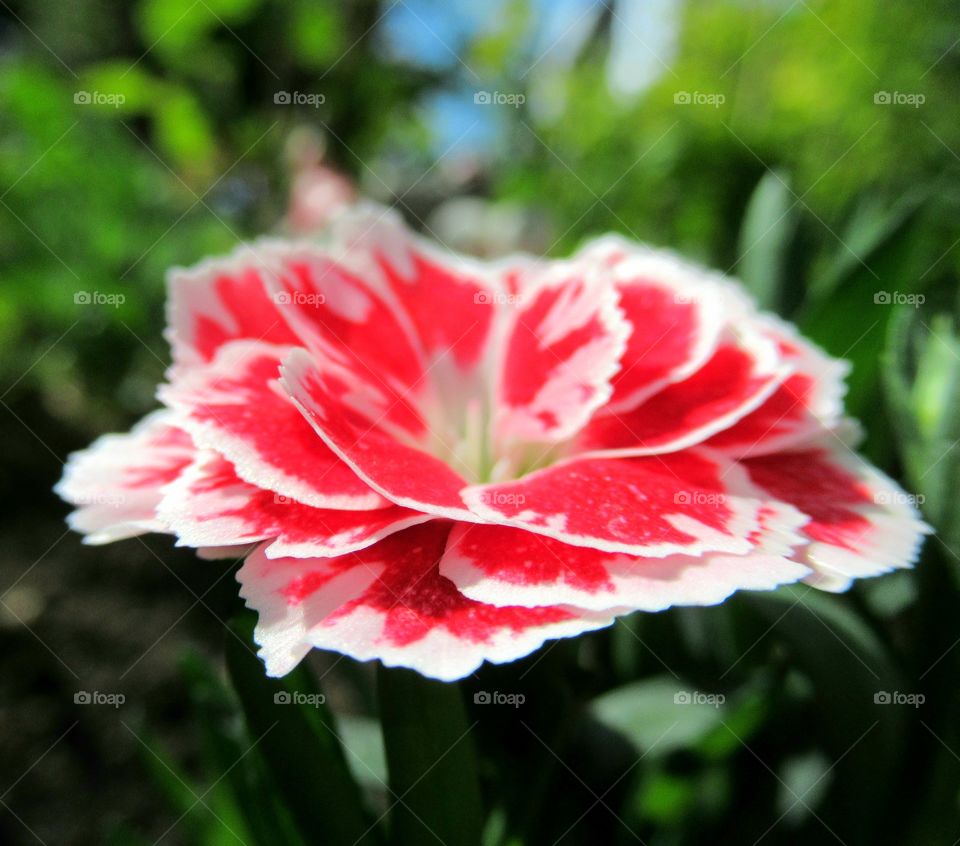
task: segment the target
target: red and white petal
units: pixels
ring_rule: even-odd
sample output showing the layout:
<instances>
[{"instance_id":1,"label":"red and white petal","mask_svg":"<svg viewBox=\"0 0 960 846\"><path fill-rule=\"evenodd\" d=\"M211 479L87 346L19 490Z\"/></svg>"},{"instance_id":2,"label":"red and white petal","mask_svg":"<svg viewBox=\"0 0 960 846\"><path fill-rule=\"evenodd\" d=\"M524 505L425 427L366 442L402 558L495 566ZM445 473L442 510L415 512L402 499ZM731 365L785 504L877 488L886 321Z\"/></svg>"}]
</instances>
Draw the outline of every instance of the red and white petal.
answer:
<instances>
[{"instance_id":1,"label":"red and white petal","mask_svg":"<svg viewBox=\"0 0 960 846\"><path fill-rule=\"evenodd\" d=\"M726 323L722 288L708 280L700 280L671 256L659 251L637 251L614 266L611 273L620 294L620 306L633 328L618 372L613 379L613 396L600 413L621 413L632 409L668 385L687 379L704 365L714 353Z\"/></svg>"},{"instance_id":2,"label":"red and white petal","mask_svg":"<svg viewBox=\"0 0 960 846\"><path fill-rule=\"evenodd\" d=\"M607 278L586 262L562 263L522 295L505 333L503 356L498 364L495 431L499 441L560 441L576 433L611 396L611 380L619 368L631 329L618 306L618 293Z\"/></svg>"},{"instance_id":3,"label":"red and white petal","mask_svg":"<svg viewBox=\"0 0 960 846\"><path fill-rule=\"evenodd\" d=\"M719 345L708 362L689 378L666 387L631 411L596 417L579 436L578 446L581 451L610 456L636 456L660 454L689 448L730 427L757 408L774 393L789 375L789 365L782 360L774 342L758 334L744 332L737 338L727 337Z\"/></svg>"},{"instance_id":4,"label":"red and white petal","mask_svg":"<svg viewBox=\"0 0 960 846\"><path fill-rule=\"evenodd\" d=\"M160 410L147 416L128 433L104 435L86 449L72 454L65 465L64 474L54 490L64 499L78 508L68 516L68 526L85 535L84 543L101 544L149 532L165 531L166 527L156 514L163 487L178 477L192 459L195 449L188 434L173 424L173 417L168 411Z\"/></svg>"},{"instance_id":5,"label":"red and white petal","mask_svg":"<svg viewBox=\"0 0 960 846\"><path fill-rule=\"evenodd\" d=\"M264 546L267 557L328 557L346 554L369 546L391 533L430 520L431 516L394 506L366 511L349 511L314 508L270 491L255 487L241 480L230 463L217 453L204 451L166 491L158 512L161 519L178 537L178 545L198 547L228 547L270 539L274 542Z\"/></svg>"},{"instance_id":6,"label":"red and white petal","mask_svg":"<svg viewBox=\"0 0 960 846\"><path fill-rule=\"evenodd\" d=\"M473 486L464 491L463 498L481 521L515 526L577 546L647 557L664 557L675 554L698 555L711 551L744 554L752 550L751 534L759 530L764 502L735 493L723 476L734 466L719 456L686 451L662 456L638 458L573 458L510 482Z\"/></svg>"},{"instance_id":7,"label":"red and white petal","mask_svg":"<svg viewBox=\"0 0 960 846\"><path fill-rule=\"evenodd\" d=\"M219 452L233 464L238 475L248 483L314 507L344 510L366 510L384 507L387 502L372 490L319 439L298 409L280 387L278 381L281 357L289 348L248 341L234 341L220 348L209 365L192 369L159 390L161 399L178 413L178 422L190 432L198 446Z\"/></svg>"},{"instance_id":8,"label":"red and white petal","mask_svg":"<svg viewBox=\"0 0 960 846\"><path fill-rule=\"evenodd\" d=\"M191 268L175 268L168 274L168 338L171 344L175 364L193 364L210 361L221 346L231 340L246 339L277 344L297 344L301 343L283 320L266 286L265 280L275 272L269 246L264 244L259 246L243 246L226 258L207 260Z\"/></svg>"},{"instance_id":9,"label":"red and white petal","mask_svg":"<svg viewBox=\"0 0 960 846\"><path fill-rule=\"evenodd\" d=\"M845 381L850 369L848 361L835 359L803 338L788 324L768 314L756 319L762 331L776 343L781 357L793 367L793 372L761 406L710 440L709 445L739 456L768 454L797 446L823 435L824 430L836 427L842 419Z\"/></svg>"},{"instance_id":10,"label":"red and white petal","mask_svg":"<svg viewBox=\"0 0 960 846\"><path fill-rule=\"evenodd\" d=\"M409 317L421 349L432 366L442 357L449 356L462 373L477 368L484 360L491 338L496 305L500 302L501 286L496 276L479 263L455 254L442 252L410 231L392 209L365 206L338 217L331 230L331 250L340 252L351 261L397 309Z\"/></svg>"},{"instance_id":11,"label":"red and white petal","mask_svg":"<svg viewBox=\"0 0 960 846\"><path fill-rule=\"evenodd\" d=\"M721 602L738 589L770 589L810 576L810 569L771 550L765 550L762 536L752 552L742 556L708 552L701 556L673 555L660 559L614 554L568 544L513 527L457 524L452 531L439 572L451 580L466 597L489 604L533 606L566 604L593 610L607 609L657 611L676 605L709 605ZM794 513L793 519L798 527L804 518Z\"/></svg>"},{"instance_id":12,"label":"red and white petal","mask_svg":"<svg viewBox=\"0 0 960 846\"><path fill-rule=\"evenodd\" d=\"M404 312L379 292L369 266L364 267L363 256L339 258L329 250L311 244L295 244L276 252L281 269L268 283L283 318L316 356L351 372L351 383L368 385L384 398L382 414L393 424L418 437L424 433L425 425L417 409L431 389L426 364L414 330Z\"/></svg>"},{"instance_id":13,"label":"red and white petal","mask_svg":"<svg viewBox=\"0 0 960 846\"><path fill-rule=\"evenodd\" d=\"M460 492L466 485L465 479L440 459L386 432L352 397L349 374L339 373L328 364L322 366L302 350L292 350L282 366L284 386L313 428L334 453L374 490L393 503L441 517L471 520L477 519L464 505Z\"/></svg>"},{"instance_id":14,"label":"red and white petal","mask_svg":"<svg viewBox=\"0 0 960 846\"><path fill-rule=\"evenodd\" d=\"M749 458L743 462L752 482L768 494L799 509L811 518L801 531L809 544L797 550L796 559L816 570L809 580L815 586L833 590L846 590L853 580L912 566L918 556L923 536L931 530L921 519L910 497L896 483L855 455L843 450L815 449Z\"/></svg>"},{"instance_id":15,"label":"red and white petal","mask_svg":"<svg viewBox=\"0 0 960 846\"><path fill-rule=\"evenodd\" d=\"M282 676L290 672L313 647L309 635L332 613L364 592L377 579L385 564L370 553L369 549L335 558L266 558L262 545L248 556L236 577L241 586L240 595L260 616L253 636L261 648L258 653L265 663L268 675Z\"/></svg>"},{"instance_id":16,"label":"red and white petal","mask_svg":"<svg viewBox=\"0 0 960 846\"><path fill-rule=\"evenodd\" d=\"M312 647L334 650L360 660L380 659L385 665L408 667L428 676L446 681L462 678L477 669L483 661L501 664L529 654L549 639L571 636L611 624L613 617L609 612L591 612L565 607L497 607L468 600L438 570L450 526L433 522L394 535L347 558L318 560L270 559L255 553L238 574L247 604L262 613L255 635L270 675L283 675ZM296 583L290 578L297 564L314 568ZM353 572L355 580L351 597L345 588Z\"/></svg>"}]
</instances>

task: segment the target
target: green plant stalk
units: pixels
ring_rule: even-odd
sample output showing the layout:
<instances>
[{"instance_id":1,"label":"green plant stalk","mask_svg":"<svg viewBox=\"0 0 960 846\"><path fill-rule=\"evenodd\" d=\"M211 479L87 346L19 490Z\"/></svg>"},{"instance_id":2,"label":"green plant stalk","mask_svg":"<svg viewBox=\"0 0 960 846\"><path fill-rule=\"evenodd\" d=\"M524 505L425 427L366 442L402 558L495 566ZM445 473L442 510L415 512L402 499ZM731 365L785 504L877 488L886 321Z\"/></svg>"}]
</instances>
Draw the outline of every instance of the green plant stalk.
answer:
<instances>
[{"instance_id":1,"label":"green plant stalk","mask_svg":"<svg viewBox=\"0 0 960 846\"><path fill-rule=\"evenodd\" d=\"M412 671L380 666L378 670L378 694L389 778L390 798L390 842L410 846L441 842L449 846L475 846L480 843L483 820L475 747L459 686L425 678Z\"/></svg>"}]
</instances>

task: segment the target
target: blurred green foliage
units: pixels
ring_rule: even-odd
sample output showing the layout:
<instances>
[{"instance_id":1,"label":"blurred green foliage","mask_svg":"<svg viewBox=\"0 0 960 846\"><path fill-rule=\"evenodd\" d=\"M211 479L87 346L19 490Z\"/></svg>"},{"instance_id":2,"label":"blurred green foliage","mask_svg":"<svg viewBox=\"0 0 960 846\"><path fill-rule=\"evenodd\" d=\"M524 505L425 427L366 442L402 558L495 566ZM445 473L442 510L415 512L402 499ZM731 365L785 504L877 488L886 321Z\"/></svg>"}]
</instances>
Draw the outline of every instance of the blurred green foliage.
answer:
<instances>
[{"instance_id":1,"label":"blurred green foliage","mask_svg":"<svg viewBox=\"0 0 960 846\"><path fill-rule=\"evenodd\" d=\"M442 3L412 3L443 61L417 61L391 47L383 28L407 3L238 0L78 0L0 5L0 400L0 424L11 470L3 482L12 515L49 511L49 527L61 518L47 494L64 452L149 410L168 357L163 332L164 273L272 229L283 214L287 185L284 144L295 127L310 126L325 136L329 159L375 197L401 207L414 225L436 235L452 198L480 197L489 210L519 209L527 242L496 231L490 241L564 254L588 235L612 230L673 249L742 278L755 295L833 353L853 361L848 408L864 421L870 457L924 498L924 513L937 530L917 570L865 583L839 599L799 590L735 599L722 607L642 615L509 667L487 668L467 688L468 719L477 723L478 770L487 810L485 843L644 843L667 846L705 842L950 844L960 835L960 650L957 639L960 521L952 495L960 479L960 343L957 339L960 195L960 51L956 3L713 2L676 4L677 52L634 31L636 50L657 53L658 77L631 94L609 85L611 46L627 5L598 6L574 51L537 37L550 4L505 0L461 42L446 44ZM173 842L317 843L302 796L270 788L333 760L342 796L352 792L324 711L284 727L283 743L304 753L284 773L268 737L251 755L244 752L283 711L242 709L217 668L186 664L203 764L181 773L178 761L143 755L164 805L147 843L183 814ZM341 828L364 826L391 807L370 679L351 670L343 681L354 707L341 726L364 805ZM528 702L514 713L469 706L472 689L523 691ZM525 106L472 107L479 89L524 94ZM884 690L925 695L922 707L877 705L873 697ZM278 105L278 90L323 93L321 107ZM675 693L723 694L724 702L677 708ZM106 826L119 844L142 842L129 825ZM95 293L124 301L91 308L78 295ZM235 666L233 682L255 687L257 677ZM677 102L683 94L708 96L713 102ZM83 92L113 99L85 104Z\"/></svg>"}]
</instances>

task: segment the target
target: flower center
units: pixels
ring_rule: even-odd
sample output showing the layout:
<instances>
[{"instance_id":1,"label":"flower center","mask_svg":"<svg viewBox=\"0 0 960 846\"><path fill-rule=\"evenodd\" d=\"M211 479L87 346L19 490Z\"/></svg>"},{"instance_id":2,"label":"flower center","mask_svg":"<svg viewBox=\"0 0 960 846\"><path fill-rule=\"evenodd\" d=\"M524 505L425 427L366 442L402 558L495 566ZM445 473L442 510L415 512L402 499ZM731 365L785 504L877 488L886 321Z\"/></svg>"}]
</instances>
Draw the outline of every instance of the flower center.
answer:
<instances>
[{"instance_id":1,"label":"flower center","mask_svg":"<svg viewBox=\"0 0 960 846\"><path fill-rule=\"evenodd\" d=\"M492 395L489 391L481 390L464 397L448 393L437 412L428 416L430 429L427 450L442 460L472 484L499 482L515 479L552 464L570 453L572 445L568 442L552 444L503 440L497 437L494 424Z\"/></svg>"}]
</instances>

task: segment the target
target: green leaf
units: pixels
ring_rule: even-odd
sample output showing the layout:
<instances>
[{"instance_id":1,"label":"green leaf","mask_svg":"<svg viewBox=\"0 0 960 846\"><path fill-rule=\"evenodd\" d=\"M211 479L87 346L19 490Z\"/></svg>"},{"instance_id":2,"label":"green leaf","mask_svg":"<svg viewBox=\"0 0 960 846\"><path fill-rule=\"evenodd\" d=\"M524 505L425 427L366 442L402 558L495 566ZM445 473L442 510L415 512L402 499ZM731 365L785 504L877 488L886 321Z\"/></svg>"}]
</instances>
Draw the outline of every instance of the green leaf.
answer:
<instances>
[{"instance_id":1,"label":"green leaf","mask_svg":"<svg viewBox=\"0 0 960 846\"><path fill-rule=\"evenodd\" d=\"M770 624L767 639L786 648L793 663L812 681L816 702L817 728L823 732L827 753L835 764L832 771L833 787L828 798L836 815L839 837L855 836L869 842L872 822L878 817L871 811L888 800L893 783L888 774L895 771L905 743L902 707L882 704L883 693L905 692L888 650L873 631L851 608L849 600L828 596L804 586L760 595L744 595L739 601Z\"/></svg>"},{"instance_id":2,"label":"green leaf","mask_svg":"<svg viewBox=\"0 0 960 846\"><path fill-rule=\"evenodd\" d=\"M388 778L382 733L378 721L372 718L354 715L343 715L339 721L340 735L343 745L348 751L347 762L356 780L365 786L376 789L384 789Z\"/></svg>"},{"instance_id":3,"label":"green leaf","mask_svg":"<svg viewBox=\"0 0 960 846\"><path fill-rule=\"evenodd\" d=\"M790 824L799 824L804 818L813 814L830 785L831 763L820 751L813 751L788 758L783 762L780 768L777 798L777 811Z\"/></svg>"},{"instance_id":4,"label":"green leaf","mask_svg":"<svg viewBox=\"0 0 960 846\"><path fill-rule=\"evenodd\" d=\"M627 737L640 750L650 757L662 756L678 749L692 747L709 735L724 719L725 709L722 696L696 690L673 676L664 674L625 685L603 694L592 701L589 709L597 719Z\"/></svg>"},{"instance_id":5,"label":"green leaf","mask_svg":"<svg viewBox=\"0 0 960 846\"><path fill-rule=\"evenodd\" d=\"M846 408L853 417L865 417L880 400L880 365L888 325L897 309L890 303L889 296L911 294L922 271L924 258L917 253L918 229L909 225L913 217L878 245L870 257L869 263L856 260L850 270L825 298L812 293L817 285L816 276L811 283L811 292L800 320L801 329L807 337L823 346L830 354L850 360L854 368L847 380L849 391L846 398ZM878 426L873 426L868 433L873 437L890 433Z\"/></svg>"},{"instance_id":6,"label":"green leaf","mask_svg":"<svg viewBox=\"0 0 960 846\"><path fill-rule=\"evenodd\" d=\"M441 842L450 846L474 846L481 841L483 817L473 739L458 686L425 678L412 671L379 666L378 671L378 691L391 794L391 842L408 846Z\"/></svg>"},{"instance_id":7,"label":"green leaf","mask_svg":"<svg viewBox=\"0 0 960 846\"><path fill-rule=\"evenodd\" d=\"M364 814L359 790L349 771L331 713L323 702L322 696L305 670L301 667L281 680L268 678L260 661L246 644L252 644L252 627L246 622L233 621L230 627L235 636L227 639L227 665L231 681L241 703L251 737L252 749L263 758L281 796L306 842L349 846L374 841L374 833ZM299 696L304 704L296 704Z\"/></svg>"},{"instance_id":8,"label":"green leaf","mask_svg":"<svg viewBox=\"0 0 960 846\"><path fill-rule=\"evenodd\" d=\"M202 808L196 797L202 795L203 787L192 780L164 750L160 749L158 744L150 739L148 734L145 738L143 731L137 731L137 753L144 763L151 776L171 806L176 812L185 816L197 808Z\"/></svg>"},{"instance_id":9,"label":"green leaf","mask_svg":"<svg viewBox=\"0 0 960 846\"><path fill-rule=\"evenodd\" d=\"M239 703L223 683L211 663L197 654L188 654L180 663L187 680L189 693L202 737L211 777L216 780L216 797L228 790L232 814L239 815L259 846L302 846L306 841L299 837L285 808L277 802L259 756L246 753L251 745L247 733L243 731Z\"/></svg>"},{"instance_id":10,"label":"green leaf","mask_svg":"<svg viewBox=\"0 0 960 846\"><path fill-rule=\"evenodd\" d=\"M783 294L786 283L787 251L797 225L797 203L785 174L769 171L760 180L749 201L741 228L738 247L737 274L757 300L761 308L776 310L783 305Z\"/></svg>"},{"instance_id":11,"label":"green leaf","mask_svg":"<svg viewBox=\"0 0 960 846\"><path fill-rule=\"evenodd\" d=\"M886 398L897 433L902 457L910 484L921 496L925 514L935 525L949 548L960 541L960 521L951 494L960 478L960 451L955 449L960 437L960 344L950 315L938 314L926 324L916 309L903 309L894 317L889 328L884 357L883 378Z\"/></svg>"},{"instance_id":12,"label":"green leaf","mask_svg":"<svg viewBox=\"0 0 960 846\"><path fill-rule=\"evenodd\" d=\"M918 189L904 197L891 208L876 198L866 198L858 205L846 227L840 235L834 253L824 268L811 281L808 294L811 298L820 301L827 299L849 278L859 273L864 264L870 264L870 260L891 241L900 236L909 225L930 193L925 189Z\"/></svg>"}]
</instances>

